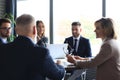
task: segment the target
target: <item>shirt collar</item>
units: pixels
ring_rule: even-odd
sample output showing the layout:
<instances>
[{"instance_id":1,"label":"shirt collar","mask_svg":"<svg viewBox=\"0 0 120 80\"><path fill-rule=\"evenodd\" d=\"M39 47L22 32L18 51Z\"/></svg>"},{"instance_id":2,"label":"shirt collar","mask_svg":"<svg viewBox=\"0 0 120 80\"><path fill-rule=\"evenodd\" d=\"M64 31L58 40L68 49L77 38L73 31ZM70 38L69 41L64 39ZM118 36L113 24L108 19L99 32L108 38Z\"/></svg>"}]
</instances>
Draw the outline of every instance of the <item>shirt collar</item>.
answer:
<instances>
[{"instance_id":1,"label":"shirt collar","mask_svg":"<svg viewBox=\"0 0 120 80\"><path fill-rule=\"evenodd\" d=\"M1 36L1 40L2 39L3 43L7 43L7 38L3 38Z\"/></svg>"},{"instance_id":2,"label":"shirt collar","mask_svg":"<svg viewBox=\"0 0 120 80\"><path fill-rule=\"evenodd\" d=\"M103 44L108 38L106 37L102 40Z\"/></svg>"},{"instance_id":3,"label":"shirt collar","mask_svg":"<svg viewBox=\"0 0 120 80\"><path fill-rule=\"evenodd\" d=\"M35 45L37 42L37 38L36 38L33 40L32 38L28 37Z\"/></svg>"}]
</instances>

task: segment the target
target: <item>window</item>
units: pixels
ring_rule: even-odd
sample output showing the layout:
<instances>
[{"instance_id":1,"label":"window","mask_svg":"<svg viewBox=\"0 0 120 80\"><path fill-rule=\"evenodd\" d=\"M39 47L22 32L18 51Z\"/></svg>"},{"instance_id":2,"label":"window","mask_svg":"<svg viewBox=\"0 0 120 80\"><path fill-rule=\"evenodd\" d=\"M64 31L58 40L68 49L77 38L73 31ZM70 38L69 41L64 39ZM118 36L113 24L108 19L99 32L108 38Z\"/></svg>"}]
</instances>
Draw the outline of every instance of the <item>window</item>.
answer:
<instances>
[{"instance_id":1,"label":"window","mask_svg":"<svg viewBox=\"0 0 120 80\"><path fill-rule=\"evenodd\" d=\"M120 14L120 11L118 11L120 6L120 4L119 6L120 0L117 0L113 1L115 0L110 0L108 1L106 0L106 12L106 16L112 18L114 20L115 26L116 31L117 30L118 37L120 40L119 35L120 37L120 30L119 32L120 28L120 16L119 18Z\"/></svg>"},{"instance_id":2,"label":"window","mask_svg":"<svg viewBox=\"0 0 120 80\"><path fill-rule=\"evenodd\" d=\"M93 55L93 56L96 55L99 50L99 45L101 44L101 40L97 39L96 40L96 36L94 32L94 22L102 17L102 0L69 0L53 0L53 32L54 30L53 34L54 34L53 38L54 38L53 40L55 44L63 43L66 37L68 37L72 35L71 32L71 23L74 21L80 21L82 25L83 30L82 33L83 36L90 39ZM17 16L22 15L20 14L27 13L32 14L35 18L37 20L43 20L44 24L45 22L46 30L46 34L48 37L48 39L50 39L49 36L49 17L49 5L50 0L18 0L17 3Z\"/></svg>"},{"instance_id":3,"label":"window","mask_svg":"<svg viewBox=\"0 0 120 80\"><path fill-rule=\"evenodd\" d=\"M82 35L85 37L90 39L91 44L93 52L93 55L97 55L96 54L99 50L98 46L99 44L97 43L101 43L101 40L96 39L96 37L94 31L94 22L100 18L102 17L102 0L91 0L93 1L89 0L54 0L53 5L54 3L53 7L54 19L53 18L54 22L54 43L63 43L66 37L72 36L71 35L71 23L74 21L80 21L82 25L83 29Z\"/></svg>"},{"instance_id":4,"label":"window","mask_svg":"<svg viewBox=\"0 0 120 80\"><path fill-rule=\"evenodd\" d=\"M30 14L34 16L36 20L42 20L44 22L45 26L46 30L45 28L46 31L45 32L47 37L49 38L49 0L18 0L17 3L17 16L18 16L25 13L26 14Z\"/></svg>"}]
</instances>

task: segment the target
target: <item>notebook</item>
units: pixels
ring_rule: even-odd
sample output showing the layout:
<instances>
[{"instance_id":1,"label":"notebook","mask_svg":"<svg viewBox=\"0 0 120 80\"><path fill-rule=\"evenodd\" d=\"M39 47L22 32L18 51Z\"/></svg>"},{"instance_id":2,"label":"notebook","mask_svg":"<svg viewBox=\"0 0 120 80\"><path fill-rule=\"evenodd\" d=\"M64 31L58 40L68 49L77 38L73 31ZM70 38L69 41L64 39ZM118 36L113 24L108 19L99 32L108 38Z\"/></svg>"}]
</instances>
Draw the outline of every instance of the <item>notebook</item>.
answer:
<instances>
[{"instance_id":1,"label":"notebook","mask_svg":"<svg viewBox=\"0 0 120 80\"><path fill-rule=\"evenodd\" d=\"M52 58L55 59L62 59L66 57L67 50L68 44L47 44L47 47L49 51Z\"/></svg>"}]
</instances>

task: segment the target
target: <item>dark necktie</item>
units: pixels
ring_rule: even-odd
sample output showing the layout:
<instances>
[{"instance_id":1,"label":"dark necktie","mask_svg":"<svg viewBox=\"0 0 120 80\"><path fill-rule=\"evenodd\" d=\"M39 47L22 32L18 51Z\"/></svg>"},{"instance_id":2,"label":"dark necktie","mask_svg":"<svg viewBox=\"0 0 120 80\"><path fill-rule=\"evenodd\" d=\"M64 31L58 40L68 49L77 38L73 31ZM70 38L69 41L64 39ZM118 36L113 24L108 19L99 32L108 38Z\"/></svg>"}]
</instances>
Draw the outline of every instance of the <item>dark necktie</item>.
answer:
<instances>
[{"instance_id":1,"label":"dark necktie","mask_svg":"<svg viewBox=\"0 0 120 80\"><path fill-rule=\"evenodd\" d=\"M73 45L74 50L73 53L76 54L77 50L76 52L77 44L77 39L74 39L74 47Z\"/></svg>"}]
</instances>

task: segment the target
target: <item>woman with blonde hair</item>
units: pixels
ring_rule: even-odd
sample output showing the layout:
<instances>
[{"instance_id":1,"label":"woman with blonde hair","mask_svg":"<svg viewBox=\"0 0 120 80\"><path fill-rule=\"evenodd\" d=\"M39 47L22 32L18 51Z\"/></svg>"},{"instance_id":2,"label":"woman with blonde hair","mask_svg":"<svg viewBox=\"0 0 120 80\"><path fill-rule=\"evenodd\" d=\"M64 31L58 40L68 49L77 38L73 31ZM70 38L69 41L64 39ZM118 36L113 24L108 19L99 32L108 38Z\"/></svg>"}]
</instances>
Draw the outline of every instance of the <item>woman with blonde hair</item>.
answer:
<instances>
[{"instance_id":1,"label":"woman with blonde hair","mask_svg":"<svg viewBox=\"0 0 120 80\"><path fill-rule=\"evenodd\" d=\"M101 38L103 43L102 42L101 48L98 54L92 59L84 58L77 56L67 55L67 58L69 62L74 63L77 68L86 68L97 67L97 73L96 80L120 80L120 48L117 40L116 40L117 38L114 27L112 19L108 18L102 18L98 20L95 23L95 31L94 31L96 34L96 38Z\"/></svg>"}]
</instances>

